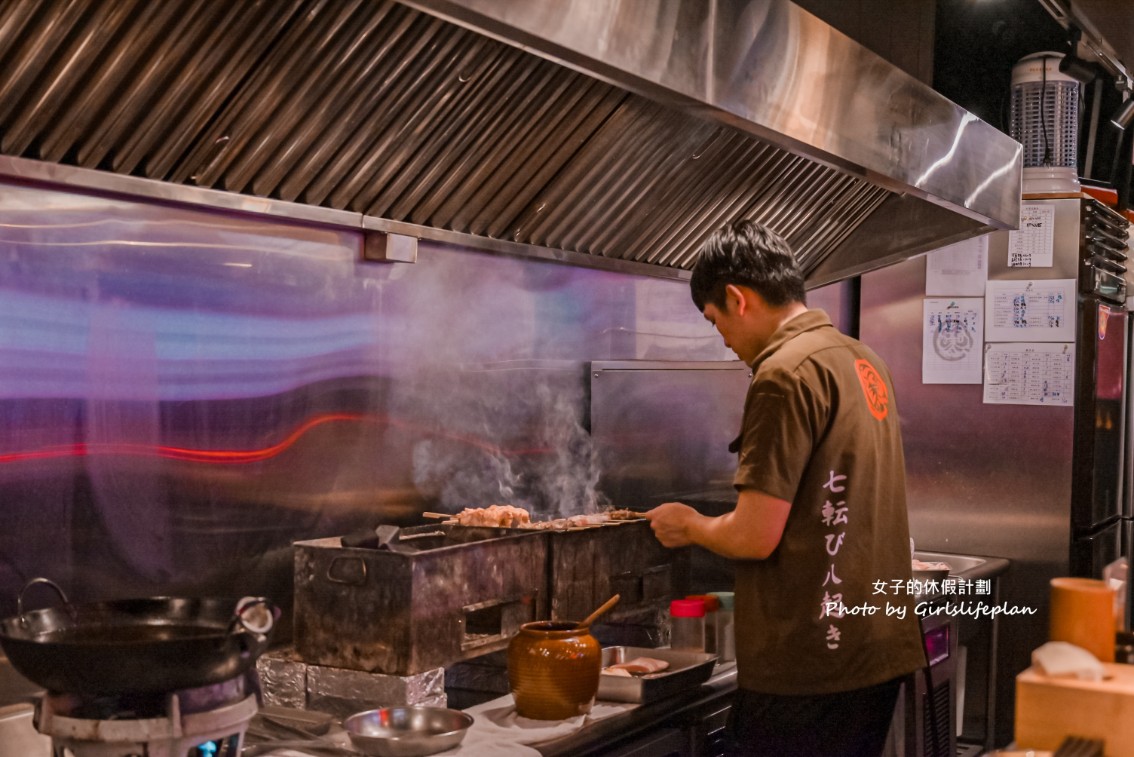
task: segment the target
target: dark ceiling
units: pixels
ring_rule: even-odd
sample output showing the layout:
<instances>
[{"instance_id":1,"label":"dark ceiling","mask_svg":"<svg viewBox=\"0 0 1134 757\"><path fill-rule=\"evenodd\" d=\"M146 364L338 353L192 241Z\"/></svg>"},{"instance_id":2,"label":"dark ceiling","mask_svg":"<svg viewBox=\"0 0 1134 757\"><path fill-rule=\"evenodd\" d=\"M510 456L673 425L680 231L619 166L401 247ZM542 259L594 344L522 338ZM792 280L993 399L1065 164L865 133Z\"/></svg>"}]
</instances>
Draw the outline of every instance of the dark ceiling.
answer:
<instances>
[{"instance_id":1,"label":"dark ceiling","mask_svg":"<svg viewBox=\"0 0 1134 757\"><path fill-rule=\"evenodd\" d=\"M1070 35L1043 4L1059 5L1065 18L1070 7L1089 21L1084 28L1102 30L1106 43L1130 71L1134 66L1134 0L792 0L799 5L925 83L991 125L1008 134L1012 68L1023 56L1040 51L1070 52ZM1125 200L1130 198L1130 164L1131 135L1120 148L1120 133L1107 122L1123 101L1113 79L1100 68L1098 83L1085 88L1082 113L1086 122L1080 131L1079 176L1096 183L1118 187ZM1100 104L1096 129L1090 129L1089 117L1095 100ZM1087 164L1088 138L1094 136L1092 159ZM1124 168L1118 155L1126 156Z\"/></svg>"},{"instance_id":2,"label":"dark ceiling","mask_svg":"<svg viewBox=\"0 0 1134 757\"><path fill-rule=\"evenodd\" d=\"M1044 51L1071 52L1070 36L1037 0L937 0L935 30L933 86L937 91L1002 131L1008 133L1012 67L1021 58L1031 53ZM1121 105L1121 94L1110 77L1100 69L1098 83L1085 88L1081 113L1084 120L1080 132L1079 175L1090 181L1112 186L1126 182L1125 194L1129 195L1129 171L1122 172L1118 158L1121 133L1109 125L1109 116ZM1094 24L1101 29L1109 29L1111 24L1118 23L1116 40L1106 40L1110 45L1126 44L1134 23L1130 19L1130 6L1124 0L1125 12L1113 18L1107 14L1114 8L1105 0L1096 0L1094 12L1101 16ZM1099 123L1093 131L1095 142L1091 162L1087 165L1088 139L1092 132L1089 117L1095 98L1099 103ZM1121 150L1129 162L1131 142L1128 137Z\"/></svg>"},{"instance_id":3,"label":"dark ceiling","mask_svg":"<svg viewBox=\"0 0 1134 757\"><path fill-rule=\"evenodd\" d=\"M1099 30L1116 55L1125 64L1128 74L1134 66L1134 4L1129 0L1073 0L1071 7L1084 15L1095 29Z\"/></svg>"},{"instance_id":4,"label":"dark ceiling","mask_svg":"<svg viewBox=\"0 0 1134 757\"><path fill-rule=\"evenodd\" d=\"M933 88L987 122L1007 133L1012 66L1020 59L1033 52L1046 51L1066 52L1069 48L1067 34L1036 0L1004 0L976 2L972 0L937 0Z\"/></svg>"}]
</instances>

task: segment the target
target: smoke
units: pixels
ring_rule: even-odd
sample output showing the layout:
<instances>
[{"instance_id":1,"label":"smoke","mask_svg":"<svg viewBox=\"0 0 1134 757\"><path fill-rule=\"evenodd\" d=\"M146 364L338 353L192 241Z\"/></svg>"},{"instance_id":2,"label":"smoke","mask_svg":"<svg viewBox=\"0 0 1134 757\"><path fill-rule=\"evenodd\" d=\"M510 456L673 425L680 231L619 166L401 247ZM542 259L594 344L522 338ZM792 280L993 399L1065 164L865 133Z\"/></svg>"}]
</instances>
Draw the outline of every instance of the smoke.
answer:
<instances>
[{"instance_id":1,"label":"smoke","mask_svg":"<svg viewBox=\"0 0 1134 757\"><path fill-rule=\"evenodd\" d=\"M453 512L467 506L480 506L493 503L527 505L526 500L519 499L515 493L518 474L505 456L480 449L468 449L450 441L424 440L415 445L412 454L413 480L419 490L437 499L445 510Z\"/></svg>"},{"instance_id":2,"label":"smoke","mask_svg":"<svg viewBox=\"0 0 1134 757\"><path fill-rule=\"evenodd\" d=\"M547 386L539 386L536 395L542 424L539 430L540 440L549 451L533 471L532 489L544 498L538 510L556 513L560 517L576 514L594 512L608 503L597 487L601 472L598 456L591 437L579 421L580 409L567 397L555 393Z\"/></svg>"},{"instance_id":3,"label":"smoke","mask_svg":"<svg viewBox=\"0 0 1134 757\"><path fill-rule=\"evenodd\" d=\"M470 371L444 383L448 392L430 402L436 433L414 444L412 459L414 485L425 495L437 499L439 509L450 512L493 504L509 504L524 507L541 519L598 511L608 503L598 490L601 469L595 447L582 422L586 411L584 386L585 365L577 364L569 371L536 367Z\"/></svg>"}]
</instances>

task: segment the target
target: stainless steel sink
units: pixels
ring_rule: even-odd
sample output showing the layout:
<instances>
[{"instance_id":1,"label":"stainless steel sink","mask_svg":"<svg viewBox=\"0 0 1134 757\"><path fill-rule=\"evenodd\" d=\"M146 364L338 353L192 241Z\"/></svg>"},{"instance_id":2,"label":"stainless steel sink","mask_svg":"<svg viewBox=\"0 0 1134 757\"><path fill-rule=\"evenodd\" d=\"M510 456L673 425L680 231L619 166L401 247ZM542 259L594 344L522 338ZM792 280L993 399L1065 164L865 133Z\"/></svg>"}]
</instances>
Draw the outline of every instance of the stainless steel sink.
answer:
<instances>
[{"instance_id":1,"label":"stainless steel sink","mask_svg":"<svg viewBox=\"0 0 1134 757\"><path fill-rule=\"evenodd\" d=\"M943 562L950 566L949 576L969 580L987 579L995 577L1005 572L1011 563L1006 559L1001 558L938 552L922 551L918 550L913 553L913 558L925 562Z\"/></svg>"}]
</instances>

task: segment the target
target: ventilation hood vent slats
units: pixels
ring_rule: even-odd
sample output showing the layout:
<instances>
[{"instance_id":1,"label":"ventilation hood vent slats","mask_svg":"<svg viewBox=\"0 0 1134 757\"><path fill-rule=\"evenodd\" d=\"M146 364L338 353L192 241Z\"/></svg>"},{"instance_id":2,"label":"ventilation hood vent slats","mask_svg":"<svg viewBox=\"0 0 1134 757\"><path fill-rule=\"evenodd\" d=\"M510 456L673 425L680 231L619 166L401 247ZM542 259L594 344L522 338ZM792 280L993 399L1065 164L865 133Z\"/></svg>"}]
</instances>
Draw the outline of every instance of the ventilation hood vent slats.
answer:
<instances>
[{"instance_id":1,"label":"ventilation hood vent slats","mask_svg":"<svg viewBox=\"0 0 1134 757\"><path fill-rule=\"evenodd\" d=\"M741 215L770 224L794 246L813 287L943 244L1018 223L1019 151L1016 144L784 0L753 0L747 3L556 0L555 10L504 0L231 0L207 4L192 0L31 0L0 4L0 152L11 156L360 213L370 220L463 234L566 252L565 260L630 261L668 269L689 269L701 240L725 221Z\"/></svg>"}]
</instances>

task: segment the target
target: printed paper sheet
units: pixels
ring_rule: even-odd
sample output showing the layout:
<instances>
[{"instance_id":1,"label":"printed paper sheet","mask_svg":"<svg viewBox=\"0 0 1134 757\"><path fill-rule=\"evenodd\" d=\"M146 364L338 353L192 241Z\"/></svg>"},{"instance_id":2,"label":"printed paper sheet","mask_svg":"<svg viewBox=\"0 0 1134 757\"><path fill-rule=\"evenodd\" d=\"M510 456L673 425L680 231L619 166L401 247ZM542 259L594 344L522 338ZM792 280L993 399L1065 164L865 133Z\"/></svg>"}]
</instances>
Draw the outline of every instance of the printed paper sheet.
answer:
<instances>
[{"instance_id":1,"label":"printed paper sheet","mask_svg":"<svg viewBox=\"0 0 1134 757\"><path fill-rule=\"evenodd\" d=\"M983 300L978 298L924 299L922 381L926 384L980 384L982 380L982 351L984 335Z\"/></svg>"},{"instance_id":2,"label":"printed paper sheet","mask_svg":"<svg viewBox=\"0 0 1134 757\"><path fill-rule=\"evenodd\" d=\"M1076 300L1074 279L1053 279L1049 280L992 281L987 284L985 324L985 339L990 342L1013 341L1073 342L1075 338L1075 314Z\"/></svg>"},{"instance_id":3,"label":"printed paper sheet","mask_svg":"<svg viewBox=\"0 0 1134 757\"><path fill-rule=\"evenodd\" d=\"M1009 232L1008 267L1051 267L1053 263L1053 254L1054 238L1053 234L1055 207L1049 204L1023 203L1021 207L1021 216L1019 230Z\"/></svg>"},{"instance_id":4,"label":"printed paper sheet","mask_svg":"<svg viewBox=\"0 0 1134 757\"><path fill-rule=\"evenodd\" d=\"M926 296L960 296L983 297L987 280L988 236L985 235L929 252L926 258Z\"/></svg>"},{"instance_id":5,"label":"printed paper sheet","mask_svg":"<svg viewBox=\"0 0 1134 757\"><path fill-rule=\"evenodd\" d=\"M1074 345L1049 343L1004 343L986 345L983 398L985 404L1016 404L1064 407L1073 405L1074 375Z\"/></svg>"}]
</instances>

